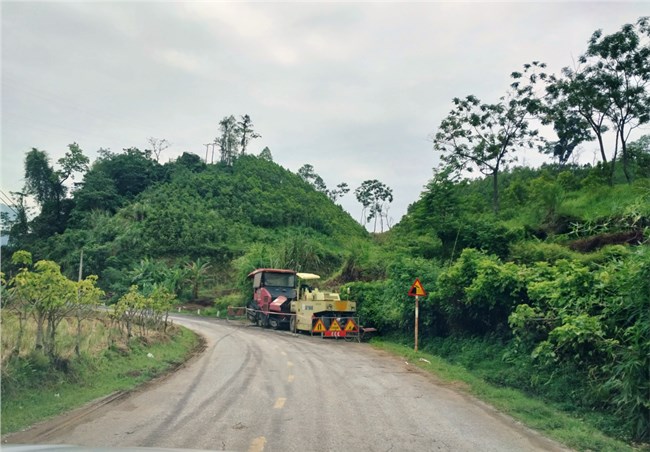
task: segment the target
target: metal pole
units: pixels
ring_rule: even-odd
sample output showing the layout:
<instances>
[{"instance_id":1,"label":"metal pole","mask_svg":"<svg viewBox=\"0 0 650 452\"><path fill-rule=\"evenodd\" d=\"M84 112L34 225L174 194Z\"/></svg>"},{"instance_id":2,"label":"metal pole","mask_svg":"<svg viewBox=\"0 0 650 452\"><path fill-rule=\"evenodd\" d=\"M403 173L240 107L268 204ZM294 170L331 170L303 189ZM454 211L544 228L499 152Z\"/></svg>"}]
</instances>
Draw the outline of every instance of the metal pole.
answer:
<instances>
[{"instance_id":1,"label":"metal pole","mask_svg":"<svg viewBox=\"0 0 650 452\"><path fill-rule=\"evenodd\" d=\"M83 248L81 251L80 257L80 261L78 275L78 281L79 283L82 279L83 269Z\"/></svg>"},{"instance_id":2,"label":"metal pole","mask_svg":"<svg viewBox=\"0 0 650 452\"><path fill-rule=\"evenodd\" d=\"M418 333L419 313L419 298L416 294L415 299L415 342L414 351L417 352L418 350Z\"/></svg>"}]
</instances>

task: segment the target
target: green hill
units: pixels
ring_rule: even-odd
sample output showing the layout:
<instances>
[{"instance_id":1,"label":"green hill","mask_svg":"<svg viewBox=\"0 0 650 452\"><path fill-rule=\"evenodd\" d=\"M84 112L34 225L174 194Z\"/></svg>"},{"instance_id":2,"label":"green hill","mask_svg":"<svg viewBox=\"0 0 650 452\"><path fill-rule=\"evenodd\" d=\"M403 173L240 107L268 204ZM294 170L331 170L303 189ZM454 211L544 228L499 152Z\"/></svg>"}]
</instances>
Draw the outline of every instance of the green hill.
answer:
<instances>
[{"instance_id":1,"label":"green hill","mask_svg":"<svg viewBox=\"0 0 650 452\"><path fill-rule=\"evenodd\" d=\"M369 241L369 234L339 206L294 174L271 161L247 155L239 157L232 166L203 164L197 157L186 154L173 163L160 165L135 148L124 153L103 155L88 171L80 188L73 193L74 207L66 214L64 231L45 237L29 234L19 237L14 246L32 250L37 258L47 257L61 263L63 270L71 276L77 271L81 250L84 250L84 273L99 274L102 287L117 294L125 291L130 284L138 282L137 274L143 261L171 270L198 260L211 265L214 286L233 287L244 273L258 266L288 267L330 274L339 268L358 242ZM44 216L52 219L55 214L44 210L34 223L41 224Z\"/></svg>"}]
</instances>

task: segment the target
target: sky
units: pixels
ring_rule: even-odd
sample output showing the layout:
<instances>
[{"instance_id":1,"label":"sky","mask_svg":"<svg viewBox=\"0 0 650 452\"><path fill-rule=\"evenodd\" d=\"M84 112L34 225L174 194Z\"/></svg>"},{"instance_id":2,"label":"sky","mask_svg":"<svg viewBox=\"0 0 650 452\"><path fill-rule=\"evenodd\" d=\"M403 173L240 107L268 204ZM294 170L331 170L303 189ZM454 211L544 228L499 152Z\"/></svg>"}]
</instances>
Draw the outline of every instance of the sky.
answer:
<instances>
[{"instance_id":1,"label":"sky","mask_svg":"<svg viewBox=\"0 0 650 452\"><path fill-rule=\"evenodd\" d=\"M495 102L508 90L509 74L534 60L546 62L549 72L558 73L564 66L571 66L586 49L588 39L597 28L610 34L650 13L648 2L440 3L271 3L145 2L1 2L1 189L4 194L23 188L24 154L33 147L47 151L54 164L75 141L93 161L101 147L117 152L129 147L147 148L148 137L165 138L173 145L161 154L161 164L188 151L205 157L205 145L218 136L218 123L224 116L249 114L260 137L250 143L248 151L254 154L269 146L275 162L295 172L305 163L310 163L331 189L345 181L353 190L366 179L378 179L393 189L394 199L388 215L395 224L422 192L439 160L428 139L451 109L453 98L474 94L485 102ZM358 220L361 207L351 192L338 202ZM542 159L532 154L525 163L534 164Z\"/></svg>"}]
</instances>

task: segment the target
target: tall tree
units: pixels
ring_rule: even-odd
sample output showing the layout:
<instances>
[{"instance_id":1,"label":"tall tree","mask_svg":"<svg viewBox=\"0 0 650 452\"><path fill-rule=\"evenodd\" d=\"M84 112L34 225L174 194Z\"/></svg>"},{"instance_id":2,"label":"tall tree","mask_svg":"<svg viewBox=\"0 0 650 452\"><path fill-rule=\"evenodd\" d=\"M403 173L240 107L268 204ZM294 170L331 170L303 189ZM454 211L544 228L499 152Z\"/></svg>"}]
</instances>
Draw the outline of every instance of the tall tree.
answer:
<instances>
[{"instance_id":1,"label":"tall tree","mask_svg":"<svg viewBox=\"0 0 650 452\"><path fill-rule=\"evenodd\" d=\"M650 19L642 16L635 25L626 24L617 32L610 35L603 35L602 30L597 30L591 37L587 51L579 60L587 66L585 72L611 102L608 109L604 112L616 130L618 143L620 143L623 168L627 181L631 182L631 176L628 168L629 158L627 150L627 144L631 131L643 124L650 122L650 40Z\"/></svg>"},{"instance_id":2,"label":"tall tree","mask_svg":"<svg viewBox=\"0 0 650 452\"><path fill-rule=\"evenodd\" d=\"M33 195L36 200L42 207L45 203L54 199L55 195L55 180L56 178L54 169L51 167L47 153L36 148L32 148L27 154L25 160L25 172L26 190L28 194Z\"/></svg>"},{"instance_id":3,"label":"tall tree","mask_svg":"<svg viewBox=\"0 0 650 452\"><path fill-rule=\"evenodd\" d=\"M210 277L209 271L211 270L211 266L208 262L198 258L196 261L188 262L185 267L186 271L186 281L191 284L192 292L192 300L196 301L198 298L200 285Z\"/></svg>"},{"instance_id":4,"label":"tall tree","mask_svg":"<svg viewBox=\"0 0 650 452\"><path fill-rule=\"evenodd\" d=\"M159 162L159 159L162 152L170 147L171 143L165 139L161 139L153 137L149 137L148 142L151 148L151 151L155 157L155 160Z\"/></svg>"},{"instance_id":5,"label":"tall tree","mask_svg":"<svg viewBox=\"0 0 650 452\"><path fill-rule=\"evenodd\" d=\"M240 142L239 139L238 128L236 118L232 115L225 117L220 121L219 126L221 134L215 141L220 148L221 156L221 162L231 167L238 154L238 150Z\"/></svg>"},{"instance_id":6,"label":"tall tree","mask_svg":"<svg viewBox=\"0 0 650 452\"><path fill-rule=\"evenodd\" d=\"M350 189L347 183L343 182L342 182L337 185L335 189L331 190L328 190L327 193L332 202L336 202L337 199L342 197L347 194L350 190Z\"/></svg>"},{"instance_id":7,"label":"tall tree","mask_svg":"<svg viewBox=\"0 0 650 452\"><path fill-rule=\"evenodd\" d=\"M264 147L264 149L260 152L259 157L261 159L266 160L272 162L273 160L272 154L269 148L268 147Z\"/></svg>"},{"instance_id":8,"label":"tall tree","mask_svg":"<svg viewBox=\"0 0 650 452\"><path fill-rule=\"evenodd\" d=\"M560 127L556 131L561 142L564 124L570 128L580 120L569 119L565 122L563 118L571 118L578 117L583 119L596 137L599 147L602 162L606 164L608 159L603 138L604 133L608 130L605 123L607 118L606 114L611 104L611 99L600 89L595 81L583 68L576 70L564 68L561 77L551 76L551 81L547 88L547 102L551 111L549 116L555 127ZM560 115L558 119L555 115Z\"/></svg>"},{"instance_id":9,"label":"tall tree","mask_svg":"<svg viewBox=\"0 0 650 452\"><path fill-rule=\"evenodd\" d=\"M531 129L529 123L531 116L539 111L539 102L534 95L533 89L536 78L535 74L529 74L529 80L533 83L521 83L521 73L514 72L512 76L516 79L507 94L494 104L482 103L476 96L470 95L463 99L453 98L454 108L442 122L432 139L435 151L441 151L441 162L456 172L466 171L471 172L476 168L486 176L492 177L493 209L496 214L499 210L498 176L505 165L516 160L515 152L525 147L532 148L540 141L537 130ZM539 63L532 64L541 67Z\"/></svg>"},{"instance_id":10,"label":"tall tree","mask_svg":"<svg viewBox=\"0 0 650 452\"><path fill-rule=\"evenodd\" d=\"M237 131L240 137L241 155L245 154L248 143L253 139L261 137L261 135L257 133L253 129L253 125L250 116L246 114L246 115L241 116L241 120L237 122Z\"/></svg>"},{"instance_id":11,"label":"tall tree","mask_svg":"<svg viewBox=\"0 0 650 452\"><path fill-rule=\"evenodd\" d=\"M89 159L85 156L77 143L73 143L68 146L68 150L63 157L58 160L59 169L55 170L50 164L47 153L34 148L27 153L25 161L25 176L27 193L33 195L41 207L41 213L35 220L34 230L38 235L47 236L57 232L61 232L65 229L67 218L73 206L72 200L66 200L67 188L65 184L68 179L74 179L74 174L78 172L85 172L88 168Z\"/></svg>"},{"instance_id":12,"label":"tall tree","mask_svg":"<svg viewBox=\"0 0 650 452\"><path fill-rule=\"evenodd\" d=\"M552 155L562 165L568 162L577 147L584 142L589 141L593 138L592 131L588 122L581 116L572 111L565 101L551 103L546 105L542 118L544 124L553 124L553 128L557 136L557 140L548 143L542 152Z\"/></svg>"},{"instance_id":13,"label":"tall tree","mask_svg":"<svg viewBox=\"0 0 650 452\"><path fill-rule=\"evenodd\" d=\"M367 223L374 219L374 223L373 232L376 232L378 219L380 223L381 232L383 232L384 224L384 214L387 210L388 206L393 200L392 189L386 185L375 179L376 180L365 180L355 191L355 195L357 199L363 206L362 213L362 218ZM368 213L367 217L364 216L367 210Z\"/></svg>"},{"instance_id":14,"label":"tall tree","mask_svg":"<svg viewBox=\"0 0 650 452\"><path fill-rule=\"evenodd\" d=\"M314 168L311 164L305 164L298 170L297 174L301 179L313 187L318 191L322 193L327 194L328 192L327 187L324 181L321 176L314 172Z\"/></svg>"}]
</instances>

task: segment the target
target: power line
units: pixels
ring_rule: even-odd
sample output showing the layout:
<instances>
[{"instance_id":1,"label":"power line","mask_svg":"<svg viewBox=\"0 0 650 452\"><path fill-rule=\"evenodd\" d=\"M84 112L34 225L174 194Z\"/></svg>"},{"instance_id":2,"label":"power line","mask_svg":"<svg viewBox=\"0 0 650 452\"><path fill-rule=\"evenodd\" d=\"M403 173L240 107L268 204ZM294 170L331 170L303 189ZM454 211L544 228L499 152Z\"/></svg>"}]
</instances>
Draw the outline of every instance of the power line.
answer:
<instances>
[{"instance_id":1,"label":"power line","mask_svg":"<svg viewBox=\"0 0 650 452\"><path fill-rule=\"evenodd\" d=\"M18 213L12 206L15 206L15 204L11 199L11 198L7 196L4 192L5 191L0 190L0 197L7 207L12 211L13 211L17 217Z\"/></svg>"}]
</instances>

